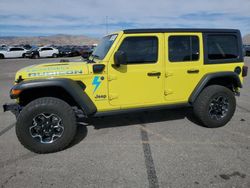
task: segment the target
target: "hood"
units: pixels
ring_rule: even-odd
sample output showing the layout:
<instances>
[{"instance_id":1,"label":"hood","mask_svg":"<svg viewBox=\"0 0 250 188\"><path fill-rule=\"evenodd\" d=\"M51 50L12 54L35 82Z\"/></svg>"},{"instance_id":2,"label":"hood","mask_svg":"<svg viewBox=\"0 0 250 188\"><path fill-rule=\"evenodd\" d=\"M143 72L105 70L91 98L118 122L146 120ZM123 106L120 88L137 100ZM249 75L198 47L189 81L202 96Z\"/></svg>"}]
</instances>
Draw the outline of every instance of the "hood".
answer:
<instances>
[{"instance_id":1,"label":"hood","mask_svg":"<svg viewBox=\"0 0 250 188\"><path fill-rule=\"evenodd\" d=\"M16 81L21 75L21 79L36 79L45 78L64 77L68 77L73 78L71 77L89 74L89 69L88 65L84 62L63 62L61 63L50 63L44 64L34 65L20 69L16 74Z\"/></svg>"}]
</instances>

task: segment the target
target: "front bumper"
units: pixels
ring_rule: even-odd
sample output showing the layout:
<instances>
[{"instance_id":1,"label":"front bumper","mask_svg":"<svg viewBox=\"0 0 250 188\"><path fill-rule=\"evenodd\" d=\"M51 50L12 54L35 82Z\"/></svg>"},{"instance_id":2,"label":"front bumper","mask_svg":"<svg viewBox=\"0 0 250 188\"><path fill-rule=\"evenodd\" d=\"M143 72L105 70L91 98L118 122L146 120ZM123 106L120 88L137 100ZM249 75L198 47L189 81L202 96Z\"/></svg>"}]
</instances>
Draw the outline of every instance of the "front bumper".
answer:
<instances>
[{"instance_id":1,"label":"front bumper","mask_svg":"<svg viewBox=\"0 0 250 188\"><path fill-rule=\"evenodd\" d=\"M7 103L9 104L4 104L3 106L3 110L4 112L9 111L11 111L16 117L17 118L20 113L22 109L22 108L19 104L15 103Z\"/></svg>"}]
</instances>

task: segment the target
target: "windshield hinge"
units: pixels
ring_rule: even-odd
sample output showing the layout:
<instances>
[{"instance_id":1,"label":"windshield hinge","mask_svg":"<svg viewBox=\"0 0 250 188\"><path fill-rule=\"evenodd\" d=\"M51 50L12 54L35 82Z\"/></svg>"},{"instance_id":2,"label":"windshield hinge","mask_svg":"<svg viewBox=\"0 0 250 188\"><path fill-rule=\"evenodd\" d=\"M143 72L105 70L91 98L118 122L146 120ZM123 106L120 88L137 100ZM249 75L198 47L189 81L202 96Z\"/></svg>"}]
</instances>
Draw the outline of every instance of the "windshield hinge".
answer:
<instances>
[{"instance_id":1,"label":"windshield hinge","mask_svg":"<svg viewBox=\"0 0 250 188\"><path fill-rule=\"evenodd\" d=\"M116 80L117 78L117 76L115 75L109 75L108 77L108 81Z\"/></svg>"},{"instance_id":2,"label":"windshield hinge","mask_svg":"<svg viewBox=\"0 0 250 188\"><path fill-rule=\"evenodd\" d=\"M168 77L173 76L173 72L166 72L165 75L165 77Z\"/></svg>"},{"instance_id":3,"label":"windshield hinge","mask_svg":"<svg viewBox=\"0 0 250 188\"><path fill-rule=\"evenodd\" d=\"M165 90L164 93L164 95L168 95L173 94L173 91L171 90Z\"/></svg>"},{"instance_id":4,"label":"windshield hinge","mask_svg":"<svg viewBox=\"0 0 250 188\"><path fill-rule=\"evenodd\" d=\"M118 94L114 93L110 93L109 96L109 100L117 99L118 98Z\"/></svg>"}]
</instances>

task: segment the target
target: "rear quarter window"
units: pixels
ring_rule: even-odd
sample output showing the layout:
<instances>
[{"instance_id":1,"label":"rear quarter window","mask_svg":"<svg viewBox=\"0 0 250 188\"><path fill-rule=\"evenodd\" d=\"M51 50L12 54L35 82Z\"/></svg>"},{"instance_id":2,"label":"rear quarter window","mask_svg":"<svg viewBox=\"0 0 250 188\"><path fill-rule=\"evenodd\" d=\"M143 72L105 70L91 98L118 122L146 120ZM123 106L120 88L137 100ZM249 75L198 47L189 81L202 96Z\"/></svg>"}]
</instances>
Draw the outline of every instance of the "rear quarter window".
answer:
<instances>
[{"instance_id":1,"label":"rear quarter window","mask_svg":"<svg viewBox=\"0 0 250 188\"><path fill-rule=\"evenodd\" d=\"M237 40L236 36L232 35L224 36L214 35L210 35L212 36L208 36L208 58L211 60L224 59L228 59L237 58L239 55Z\"/></svg>"},{"instance_id":2,"label":"rear quarter window","mask_svg":"<svg viewBox=\"0 0 250 188\"><path fill-rule=\"evenodd\" d=\"M241 37L236 34L232 34L226 33L224 34L206 34L205 37L205 63L208 64L231 63L238 62L242 62L243 60L242 56Z\"/></svg>"}]
</instances>

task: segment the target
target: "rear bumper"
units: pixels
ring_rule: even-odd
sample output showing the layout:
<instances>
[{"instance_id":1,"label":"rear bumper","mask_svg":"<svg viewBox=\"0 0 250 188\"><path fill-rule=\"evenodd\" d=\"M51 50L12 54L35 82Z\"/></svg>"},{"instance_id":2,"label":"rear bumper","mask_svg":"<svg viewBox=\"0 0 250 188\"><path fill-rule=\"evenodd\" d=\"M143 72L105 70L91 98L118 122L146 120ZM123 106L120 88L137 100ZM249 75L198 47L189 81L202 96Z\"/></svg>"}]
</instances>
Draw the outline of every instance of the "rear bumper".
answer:
<instances>
[{"instance_id":1,"label":"rear bumper","mask_svg":"<svg viewBox=\"0 0 250 188\"><path fill-rule=\"evenodd\" d=\"M26 53L25 52L24 57L26 57L28 58L32 56L32 53Z\"/></svg>"},{"instance_id":2,"label":"rear bumper","mask_svg":"<svg viewBox=\"0 0 250 188\"><path fill-rule=\"evenodd\" d=\"M9 111L11 111L17 118L18 116L19 115L21 110L22 110L22 108L19 104L15 103L7 103L9 104L4 104L3 106L3 110L4 112Z\"/></svg>"},{"instance_id":3,"label":"rear bumper","mask_svg":"<svg viewBox=\"0 0 250 188\"><path fill-rule=\"evenodd\" d=\"M242 77L246 77L248 73L248 66L243 66L242 71Z\"/></svg>"}]
</instances>

